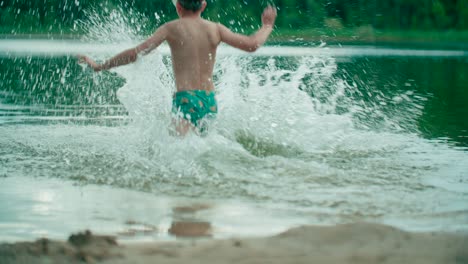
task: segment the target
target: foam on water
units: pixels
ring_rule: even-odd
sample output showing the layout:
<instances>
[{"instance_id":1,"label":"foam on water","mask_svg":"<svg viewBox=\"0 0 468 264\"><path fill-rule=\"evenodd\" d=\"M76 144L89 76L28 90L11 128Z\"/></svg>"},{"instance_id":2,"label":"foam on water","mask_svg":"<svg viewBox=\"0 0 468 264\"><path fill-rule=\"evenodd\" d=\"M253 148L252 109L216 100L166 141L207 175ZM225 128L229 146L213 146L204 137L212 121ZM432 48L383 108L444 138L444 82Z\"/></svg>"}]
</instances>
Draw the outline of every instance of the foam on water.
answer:
<instances>
[{"instance_id":1,"label":"foam on water","mask_svg":"<svg viewBox=\"0 0 468 264\"><path fill-rule=\"evenodd\" d=\"M424 107L425 97L412 91L382 92L348 81L345 75L338 75L336 59L328 56L276 57L253 57L218 54L214 77L220 114L211 125L207 137L192 135L183 138L170 136L171 120L170 110L174 84L170 58L156 51L131 65L113 70L125 79L125 84L116 94L129 113L129 123L111 127L87 125L63 124L41 126L19 125L2 127L0 175L57 177L87 184L96 183L173 196L212 199L233 199L279 209L289 210L306 217L313 223L332 223L359 220L378 220L405 215L426 217L429 213L461 211L465 218L468 214L468 188L456 188L456 184L467 185L468 153L462 149L457 149L444 142L427 140L419 136L416 122ZM106 38L105 33L112 34L115 25L91 19L88 26L93 29L85 39ZM455 221L459 229L468 230L467 224L448 217L443 220L449 224ZM136 38L133 31L121 30L118 35L124 39ZM409 221L397 222L393 224L409 228L415 227ZM113 19L121 22L119 28L126 29L125 19ZM114 54L94 54L100 60Z\"/></svg>"}]
</instances>

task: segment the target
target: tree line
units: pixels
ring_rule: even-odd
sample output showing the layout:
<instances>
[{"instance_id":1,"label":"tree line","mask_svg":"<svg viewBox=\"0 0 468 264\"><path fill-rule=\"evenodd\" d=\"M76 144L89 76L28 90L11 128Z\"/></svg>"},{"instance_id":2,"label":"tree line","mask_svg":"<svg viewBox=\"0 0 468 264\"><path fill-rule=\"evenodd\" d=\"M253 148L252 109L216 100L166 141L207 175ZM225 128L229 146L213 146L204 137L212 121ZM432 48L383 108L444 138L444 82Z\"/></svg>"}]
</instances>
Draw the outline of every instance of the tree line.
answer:
<instances>
[{"instance_id":1,"label":"tree line","mask_svg":"<svg viewBox=\"0 0 468 264\"><path fill-rule=\"evenodd\" d=\"M277 27L291 30L326 27L338 28L370 26L376 29L419 30L468 30L468 0L321 0L207 0L208 6L203 16L211 20L221 22L239 31L247 31L259 25L261 10L268 4L274 4L278 9ZM131 10L147 17L156 25L173 19L177 16L171 0L24 0L0 0L0 28L7 28L17 33L72 31L78 20L86 19L86 10L108 10L118 8L124 11Z\"/></svg>"}]
</instances>

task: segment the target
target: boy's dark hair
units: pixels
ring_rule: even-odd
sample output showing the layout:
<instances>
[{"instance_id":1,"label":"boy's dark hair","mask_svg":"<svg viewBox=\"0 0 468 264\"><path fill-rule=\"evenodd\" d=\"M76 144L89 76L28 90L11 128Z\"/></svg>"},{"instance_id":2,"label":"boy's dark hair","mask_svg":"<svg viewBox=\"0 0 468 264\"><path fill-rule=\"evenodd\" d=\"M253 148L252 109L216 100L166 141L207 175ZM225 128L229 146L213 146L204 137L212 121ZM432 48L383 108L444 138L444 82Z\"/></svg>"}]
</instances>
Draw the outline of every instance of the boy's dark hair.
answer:
<instances>
[{"instance_id":1,"label":"boy's dark hair","mask_svg":"<svg viewBox=\"0 0 468 264\"><path fill-rule=\"evenodd\" d=\"M203 0L178 0L178 1L183 8L187 10L189 10L195 12L201 9Z\"/></svg>"}]
</instances>

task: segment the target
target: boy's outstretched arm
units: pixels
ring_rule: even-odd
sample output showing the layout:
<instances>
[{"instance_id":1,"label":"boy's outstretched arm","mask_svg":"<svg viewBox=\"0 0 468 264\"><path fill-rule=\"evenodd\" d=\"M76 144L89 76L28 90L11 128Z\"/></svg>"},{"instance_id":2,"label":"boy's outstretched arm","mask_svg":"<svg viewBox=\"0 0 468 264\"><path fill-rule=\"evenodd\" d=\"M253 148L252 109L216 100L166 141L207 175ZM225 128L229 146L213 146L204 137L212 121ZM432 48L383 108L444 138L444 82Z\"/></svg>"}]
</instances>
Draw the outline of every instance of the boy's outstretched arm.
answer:
<instances>
[{"instance_id":1,"label":"boy's outstretched arm","mask_svg":"<svg viewBox=\"0 0 468 264\"><path fill-rule=\"evenodd\" d=\"M128 64L136 61L140 53L146 55L154 49L158 47L162 42L166 40L167 34L167 30L166 25L163 25L149 38L146 41L135 47L124 51L113 57L102 64L98 64L90 58L86 56L80 55L78 56L79 60L86 63L91 67L97 72L103 70L107 70L116 67Z\"/></svg>"},{"instance_id":2,"label":"boy's outstretched arm","mask_svg":"<svg viewBox=\"0 0 468 264\"><path fill-rule=\"evenodd\" d=\"M240 34L234 33L222 24L218 24L219 31L220 35L222 41L232 46L240 49L245 51L252 52L256 51L260 46L264 44L271 32L272 32L275 21L277 14L276 8L269 6L263 11L262 18L262 26L255 34L248 36Z\"/></svg>"}]
</instances>

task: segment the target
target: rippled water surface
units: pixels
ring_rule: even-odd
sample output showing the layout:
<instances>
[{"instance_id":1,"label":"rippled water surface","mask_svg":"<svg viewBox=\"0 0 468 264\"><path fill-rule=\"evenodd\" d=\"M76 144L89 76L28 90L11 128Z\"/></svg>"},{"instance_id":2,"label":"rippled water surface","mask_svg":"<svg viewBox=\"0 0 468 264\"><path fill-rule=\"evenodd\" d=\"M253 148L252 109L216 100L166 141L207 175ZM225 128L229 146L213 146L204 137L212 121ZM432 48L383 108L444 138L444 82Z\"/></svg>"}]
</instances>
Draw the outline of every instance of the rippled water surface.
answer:
<instances>
[{"instance_id":1,"label":"rippled water surface","mask_svg":"<svg viewBox=\"0 0 468 264\"><path fill-rule=\"evenodd\" d=\"M71 232L86 228L127 237L129 231L138 238L167 239L171 237L166 231L172 222L181 220L206 222L213 226L215 236L269 234L297 224L330 224L357 221L373 221L387 223L413 230L431 230L468 231L468 89L468 59L465 51L439 51L405 50L369 47L315 48L302 49L285 47L267 48L255 57L222 47L219 53L214 77L220 112L206 137L191 136L181 139L170 135L170 110L174 84L170 58L164 48L139 60L136 64L97 74L77 64L73 56L62 55L76 53L76 49L46 55L33 44L29 50L4 49L0 61L0 178L0 235L0 240L30 239L42 235L60 238ZM89 49L97 59L108 58L115 50ZM200 206L203 209L181 213L176 209L181 206Z\"/></svg>"}]
</instances>

